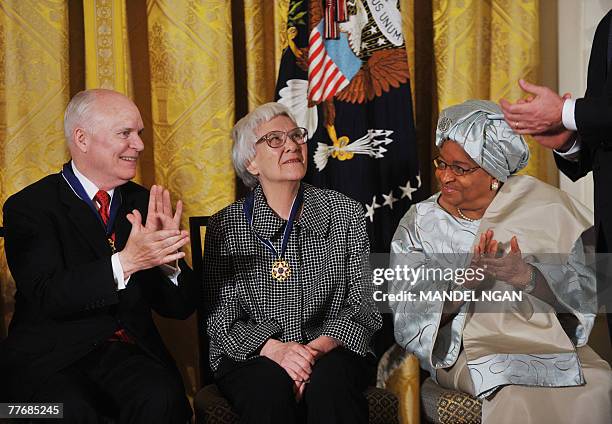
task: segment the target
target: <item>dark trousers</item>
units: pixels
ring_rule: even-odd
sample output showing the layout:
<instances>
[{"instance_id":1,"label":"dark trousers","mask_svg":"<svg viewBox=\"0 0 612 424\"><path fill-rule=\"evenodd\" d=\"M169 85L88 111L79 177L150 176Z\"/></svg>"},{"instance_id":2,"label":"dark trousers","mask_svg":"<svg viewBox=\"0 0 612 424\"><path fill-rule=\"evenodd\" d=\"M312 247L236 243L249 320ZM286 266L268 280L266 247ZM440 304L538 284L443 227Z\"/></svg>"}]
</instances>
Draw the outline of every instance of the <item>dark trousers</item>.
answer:
<instances>
[{"instance_id":1,"label":"dark trousers","mask_svg":"<svg viewBox=\"0 0 612 424\"><path fill-rule=\"evenodd\" d=\"M106 342L102 347L86 356L74 364L51 376L34 395L30 402L61 402L64 406L64 423L99 423L101 416L111 416L121 423L186 423L191 417L191 410L185 395L182 382L176 371L165 366L148 355L135 345L121 342Z\"/></svg>"},{"instance_id":2,"label":"dark trousers","mask_svg":"<svg viewBox=\"0 0 612 424\"><path fill-rule=\"evenodd\" d=\"M598 259L596 267L597 277L597 286L598 306L605 305L607 314L606 315L610 342L612 342L612 253L604 231L600 226L597 241L596 250L598 254Z\"/></svg>"},{"instance_id":3,"label":"dark trousers","mask_svg":"<svg viewBox=\"0 0 612 424\"><path fill-rule=\"evenodd\" d=\"M338 348L318 359L314 366L301 401L296 403L293 387L294 382L282 367L265 357L257 357L244 362L236 362L226 358L222 362L216 376L216 381L220 390L240 417L240 423L267 424L315 423L320 424L331 423L338 424L347 423L356 424L368 422L368 403L363 393L369 382L373 367L367 360L343 348Z\"/></svg>"}]
</instances>

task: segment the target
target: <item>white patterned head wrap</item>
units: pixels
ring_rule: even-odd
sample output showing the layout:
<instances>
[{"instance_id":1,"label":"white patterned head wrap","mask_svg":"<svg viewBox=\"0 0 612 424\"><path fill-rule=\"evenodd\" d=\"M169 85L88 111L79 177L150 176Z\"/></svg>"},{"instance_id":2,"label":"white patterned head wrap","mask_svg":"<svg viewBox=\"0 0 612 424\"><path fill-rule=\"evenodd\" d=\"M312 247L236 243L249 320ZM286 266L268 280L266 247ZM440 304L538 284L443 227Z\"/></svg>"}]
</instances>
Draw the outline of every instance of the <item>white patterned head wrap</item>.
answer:
<instances>
[{"instance_id":1,"label":"white patterned head wrap","mask_svg":"<svg viewBox=\"0 0 612 424\"><path fill-rule=\"evenodd\" d=\"M500 181L505 182L510 175L515 173L525 167L529 159L529 148L523 137L515 133L505 121L500 107L494 102L482 100L469 100L461 104L444 109L440 114L436 131L436 145L439 149L445 141L452 140L458 143L472 159L488 173Z\"/></svg>"}]
</instances>

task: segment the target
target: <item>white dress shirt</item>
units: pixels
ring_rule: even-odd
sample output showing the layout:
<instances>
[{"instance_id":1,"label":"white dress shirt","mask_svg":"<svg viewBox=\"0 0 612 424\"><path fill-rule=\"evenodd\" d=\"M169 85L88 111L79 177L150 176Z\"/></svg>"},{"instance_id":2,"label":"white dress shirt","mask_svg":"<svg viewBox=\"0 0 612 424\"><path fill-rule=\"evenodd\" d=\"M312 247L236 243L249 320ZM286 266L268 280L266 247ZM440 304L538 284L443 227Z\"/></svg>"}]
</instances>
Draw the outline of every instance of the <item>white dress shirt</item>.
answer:
<instances>
[{"instance_id":1,"label":"white dress shirt","mask_svg":"<svg viewBox=\"0 0 612 424\"><path fill-rule=\"evenodd\" d=\"M575 99L566 99L563 104L562 117L562 121L565 128L572 131L577 131L577 126L575 120ZM559 155L565 159L572 161L578 161L578 155L581 146L580 139L575 133L573 136L574 142L571 148L565 152L561 152L557 150L554 150L555 154Z\"/></svg>"}]
</instances>

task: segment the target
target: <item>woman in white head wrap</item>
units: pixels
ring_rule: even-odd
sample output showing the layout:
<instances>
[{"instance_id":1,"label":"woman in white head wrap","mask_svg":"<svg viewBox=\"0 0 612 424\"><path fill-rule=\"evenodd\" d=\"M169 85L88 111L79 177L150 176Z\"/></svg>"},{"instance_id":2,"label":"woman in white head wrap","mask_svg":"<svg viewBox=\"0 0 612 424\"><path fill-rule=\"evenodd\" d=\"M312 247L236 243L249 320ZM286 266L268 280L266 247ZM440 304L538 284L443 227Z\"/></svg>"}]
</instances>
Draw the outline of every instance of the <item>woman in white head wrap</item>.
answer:
<instances>
[{"instance_id":1,"label":"woman in white head wrap","mask_svg":"<svg viewBox=\"0 0 612 424\"><path fill-rule=\"evenodd\" d=\"M391 267L406 266L420 272L412 281L398 280L391 285L393 294L411 292L416 295L410 300L390 302L395 315L395 336L398 344L418 357L421 364L441 386L466 392L483 400L482 421L500 423L551 423L572 422L609 423L611 418L612 374L609 366L586 345L596 312L594 272L585 264L585 240L590 234L592 212L566 194L532 177L513 175L528 164L529 150L523 138L513 132L504 120L498 105L490 101L472 100L441 111L435 139L440 155L433 161L441 190L428 199L412 206L400 222L393 239ZM558 310L566 312L570 319L559 321Z\"/></svg>"}]
</instances>

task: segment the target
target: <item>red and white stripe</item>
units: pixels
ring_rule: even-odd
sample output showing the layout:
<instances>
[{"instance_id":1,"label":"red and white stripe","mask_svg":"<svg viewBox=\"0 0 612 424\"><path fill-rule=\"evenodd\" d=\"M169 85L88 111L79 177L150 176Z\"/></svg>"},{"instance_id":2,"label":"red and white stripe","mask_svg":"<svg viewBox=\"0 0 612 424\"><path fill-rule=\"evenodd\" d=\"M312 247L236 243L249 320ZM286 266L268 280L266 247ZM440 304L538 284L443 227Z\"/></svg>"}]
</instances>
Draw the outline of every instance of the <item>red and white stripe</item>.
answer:
<instances>
[{"instance_id":1,"label":"red and white stripe","mask_svg":"<svg viewBox=\"0 0 612 424\"><path fill-rule=\"evenodd\" d=\"M336 7L337 5L335 0L327 0L325 6L325 16L324 23L325 21L324 29L325 39L337 39L339 34L338 29L339 31L338 25L336 21Z\"/></svg>"},{"instance_id":2,"label":"red and white stripe","mask_svg":"<svg viewBox=\"0 0 612 424\"><path fill-rule=\"evenodd\" d=\"M308 75L309 79L308 96L309 101L316 104L334 97L334 95L348 85L350 81L344 77L340 70L329 56L326 51L323 38L320 32L315 27L311 33L309 39L309 53L308 60L309 64Z\"/></svg>"}]
</instances>

